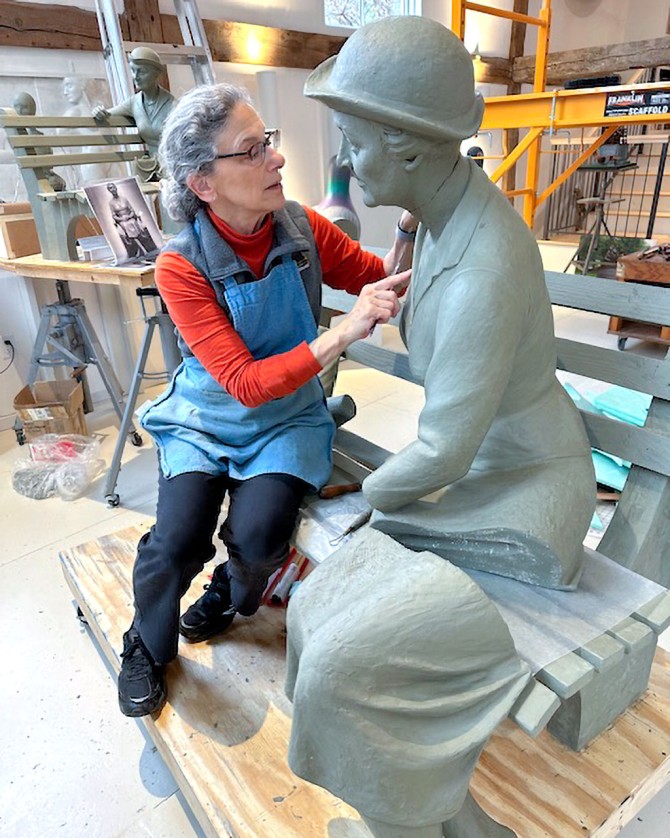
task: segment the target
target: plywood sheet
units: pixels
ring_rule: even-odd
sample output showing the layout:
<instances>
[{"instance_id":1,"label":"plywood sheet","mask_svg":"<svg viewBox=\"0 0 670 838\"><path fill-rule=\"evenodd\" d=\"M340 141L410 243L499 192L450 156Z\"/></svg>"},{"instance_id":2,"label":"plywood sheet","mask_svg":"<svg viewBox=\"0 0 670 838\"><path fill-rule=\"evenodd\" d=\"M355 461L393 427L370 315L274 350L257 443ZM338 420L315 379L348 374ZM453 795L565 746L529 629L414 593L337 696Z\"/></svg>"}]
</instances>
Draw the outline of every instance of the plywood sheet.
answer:
<instances>
[{"instance_id":1,"label":"plywood sheet","mask_svg":"<svg viewBox=\"0 0 670 838\"><path fill-rule=\"evenodd\" d=\"M322 790L300 781L289 771L286 760L291 708L282 690L285 639L283 610L263 609L252 619L239 618L231 632L221 639L191 646L182 644L179 659L169 668L170 701L157 720L145 723L207 834L240 838L365 838L370 836L353 809ZM670 777L670 664L660 651L653 669L650 692L581 755L573 753L544 733L534 741L510 722L503 724L483 755L473 780L473 793L494 817L516 830L521 838L612 837ZM65 576L104 650L116 668L122 634L130 622L132 610L132 564L141 529L131 528L61 553ZM192 587L191 598L199 595L202 576Z\"/></svg>"}]
</instances>

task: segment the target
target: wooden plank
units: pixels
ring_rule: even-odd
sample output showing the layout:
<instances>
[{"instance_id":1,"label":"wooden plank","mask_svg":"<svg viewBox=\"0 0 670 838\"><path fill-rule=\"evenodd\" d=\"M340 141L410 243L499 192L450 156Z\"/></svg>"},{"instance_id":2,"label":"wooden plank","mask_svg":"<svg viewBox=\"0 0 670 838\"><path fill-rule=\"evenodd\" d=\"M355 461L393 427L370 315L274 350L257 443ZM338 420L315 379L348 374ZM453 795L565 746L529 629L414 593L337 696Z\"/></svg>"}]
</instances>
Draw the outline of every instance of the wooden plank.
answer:
<instances>
[{"instance_id":1,"label":"wooden plank","mask_svg":"<svg viewBox=\"0 0 670 838\"><path fill-rule=\"evenodd\" d=\"M23 3L6 0L0 3L0 45L3 46L102 51L102 45L96 16L94 12L85 11L73 5L68 7L66 13L63 6L35 3Z\"/></svg>"},{"instance_id":2,"label":"wooden plank","mask_svg":"<svg viewBox=\"0 0 670 838\"><path fill-rule=\"evenodd\" d=\"M162 25L162 17L160 12L158 0L124 0L124 6L123 13L128 25L128 40L136 42L161 43L165 41Z\"/></svg>"},{"instance_id":3,"label":"wooden plank","mask_svg":"<svg viewBox=\"0 0 670 838\"><path fill-rule=\"evenodd\" d=\"M170 701L157 720L142 720L169 764L206 834L226 836L284 836L328 838L330 821L338 820L338 834L346 838L362 838L368 834L355 812L330 794L295 777L288 767L286 758L291 707L283 692L285 634L283 609L264 608L254 619L238 618L224 641L180 646L180 658L169 667ZM115 670L119 668L118 651L122 645L122 635L132 618L132 563L141 528L131 528L60 554L65 574L79 604L84 601L90 624ZM190 599L197 597L208 577L207 571L191 586Z\"/></svg>"},{"instance_id":4,"label":"wooden plank","mask_svg":"<svg viewBox=\"0 0 670 838\"><path fill-rule=\"evenodd\" d=\"M134 122L123 116L111 116L102 123L92 117L76 116L19 116L7 109L0 108L0 125L5 128L36 128L40 130L47 128L70 128L74 129L85 128L113 128L134 127Z\"/></svg>"},{"instance_id":5,"label":"wooden plank","mask_svg":"<svg viewBox=\"0 0 670 838\"><path fill-rule=\"evenodd\" d=\"M670 428L659 431L635 426L586 411L580 411L592 447L620 457L646 469L670 477Z\"/></svg>"},{"instance_id":6,"label":"wooden plank","mask_svg":"<svg viewBox=\"0 0 670 838\"><path fill-rule=\"evenodd\" d=\"M551 53L548 56L546 85L563 86L567 80L607 75L631 69L662 66L670 63L670 37L665 37ZM518 57L513 63L512 76L514 82L532 84L534 76L535 56Z\"/></svg>"},{"instance_id":7,"label":"wooden plank","mask_svg":"<svg viewBox=\"0 0 670 838\"><path fill-rule=\"evenodd\" d=\"M145 140L137 133L116 134L68 134L46 135L41 136L31 135L11 136L11 148L20 148L65 147L98 146L143 144Z\"/></svg>"},{"instance_id":8,"label":"wooden plank","mask_svg":"<svg viewBox=\"0 0 670 838\"><path fill-rule=\"evenodd\" d=\"M552 303L575 309L610 315L616 315L645 322L663 325L670 325L670 296L666 289L632 283L617 282L603 277L575 275L552 271L545 271L545 277Z\"/></svg>"},{"instance_id":9,"label":"wooden plank","mask_svg":"<svg viewBox=\"0 0 670 838\"><path fill-rule=\"evenodd\" d=\"M612 383L665 399L670 399L670 362L595 346L565 339L557 339L558 368L591 378Z\"/></svg>"},{"instance_id":10,"label":"wooden plank","mask_svg":"<svg viewBox=\"0 0 670 838\"><path fill-rule=\"evenodd\" d=\"M143 720L207 834L239 838L326 838L337 833L338 838L361 838L368 835L354 811L325 792L298 780L285 766L291 709L283 694L283 612L265 608L250 620L240 619L224 640L180 647L180 657L169 669L171 701L157 721ZM533 741L509 719L498 728L481 757L472 782L472 791L490 814L525 838L576 837L612 838L670 778L670 762L667 745L670 734L670 659L659 649L653 669L648 693L582 753L572 752L544 732ZM122 634L131 619L131 580L136 542L144 530L134 527L61 553L64 574L102 647L116 667ZM199 594L201 580L196 580L188 599Z\"/></svg>"},{"instance_id":11,"label":"wooden plank","mask_svg":"<svg viewBox=\"0 0 670 838\"><path fill-rule=\"evenodd\" d=\"M207 19L202 22L214 61L308 69L313 69L328 57L339 52L346 39L342 37L228 21ZM176 15L161 15L165 43L183 43Z\"/></svg>"},{"instance_id":12,"label":"wooden plank","mask_svg":"<svg viewBox=\"0 0 670 838\"><path fill-rule=\"evenodd\" d=\"M111 163L138 159L145 153L141 150L134 150L130 151L105 151L86 153L73 153L30 155L18 157L16 161L20 168L25 169L71 165L85 164L94 162L98 163L107 162Z\"/></svg>"}]
</instances>

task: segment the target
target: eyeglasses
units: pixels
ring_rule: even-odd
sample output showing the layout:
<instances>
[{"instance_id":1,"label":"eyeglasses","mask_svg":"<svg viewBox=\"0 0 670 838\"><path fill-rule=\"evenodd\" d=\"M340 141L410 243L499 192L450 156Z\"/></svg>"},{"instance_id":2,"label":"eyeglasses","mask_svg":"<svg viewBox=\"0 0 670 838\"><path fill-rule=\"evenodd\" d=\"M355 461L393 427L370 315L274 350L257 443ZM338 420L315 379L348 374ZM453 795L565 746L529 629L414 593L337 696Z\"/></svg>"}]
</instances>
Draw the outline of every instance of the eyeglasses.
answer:
<instances>
[{"instance_id":1,"label":"eyeglasses","mask_svg":"<svg viewBox=\"0 0 670 838\"><path fill-rule=\"evenodd\" d=\"M258 166L265 160L267 148L271 145L275 149L279 148L280 140L280 130L278 129L264 131L265 136L263 141L253 144L247 151L223 154L216 155L215 159L240 158L247 158L251 165Z\"/></svg>"}]
</instances>

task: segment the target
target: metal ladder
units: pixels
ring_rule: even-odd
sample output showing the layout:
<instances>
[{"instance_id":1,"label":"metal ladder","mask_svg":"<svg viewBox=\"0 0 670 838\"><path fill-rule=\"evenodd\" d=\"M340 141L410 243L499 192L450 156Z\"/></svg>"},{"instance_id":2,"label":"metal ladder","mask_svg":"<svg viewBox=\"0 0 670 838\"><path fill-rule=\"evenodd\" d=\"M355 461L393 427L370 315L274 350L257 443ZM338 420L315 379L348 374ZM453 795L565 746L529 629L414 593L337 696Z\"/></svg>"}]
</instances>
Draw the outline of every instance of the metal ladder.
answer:
<instances>
[{"instance_id":1,"label":"metal ladder","mask_svg":"<svg viewBox=\"0 0 670 838\"><path fill-rule=\"evenodd\" d=\"M202 20L195 0L173 0L183 40L185 45L146 43L123 41L118 15L115 6L114 0L96 0L96 10L107 71L114 104L119 104L131 97L134 92L134 86L126 58L126 54L139 46L149 47L154 50L165 64L190 64L197 85L215 83L212 57L206 37Z\"/></svg>"}]
</instances>

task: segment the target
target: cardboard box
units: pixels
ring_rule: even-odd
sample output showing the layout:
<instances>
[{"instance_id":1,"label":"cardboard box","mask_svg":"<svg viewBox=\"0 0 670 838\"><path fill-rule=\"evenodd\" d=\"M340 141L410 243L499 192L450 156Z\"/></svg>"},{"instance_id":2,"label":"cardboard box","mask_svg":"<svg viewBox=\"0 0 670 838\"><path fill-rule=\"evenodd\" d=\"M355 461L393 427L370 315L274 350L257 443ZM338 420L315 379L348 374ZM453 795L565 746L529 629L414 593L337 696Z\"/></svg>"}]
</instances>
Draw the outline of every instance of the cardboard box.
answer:
<instances>
[{"instance_id":1,"label":"cardboard box","mask_svg":"<svg viewBox=\"0 0 670 838\"><path fill-rule=\"evenodd\" d=\"M14 408L22 421L26 440L31 440L46 433L61 434L79 434L87 436L88 432L83 409L84 394L82 384L76 381L63 381L37 382L31 387L25 386L14 398Z\"/></svg>"},{"instance_id":2,"label":"cardboard box","mask_svg":"<svg viewBox=\"0 0 670 838\"><path fill-rule=\"evenodd\" d=\"M35 224L29 202L11 203L0 204L0 257L12 259L39 253L40 247Z\"/></svg>"}]
</instances>

